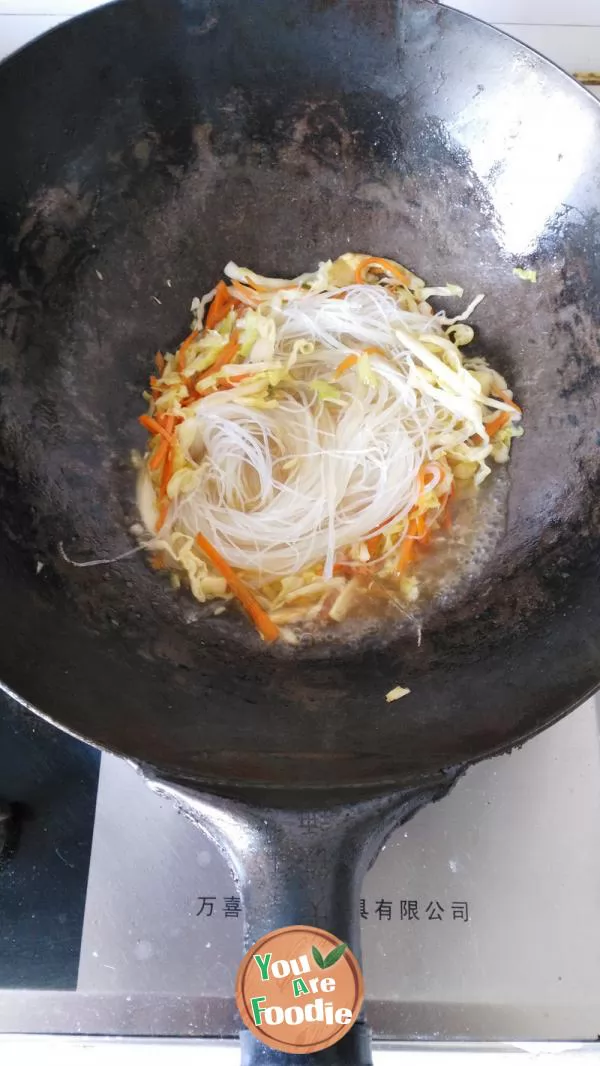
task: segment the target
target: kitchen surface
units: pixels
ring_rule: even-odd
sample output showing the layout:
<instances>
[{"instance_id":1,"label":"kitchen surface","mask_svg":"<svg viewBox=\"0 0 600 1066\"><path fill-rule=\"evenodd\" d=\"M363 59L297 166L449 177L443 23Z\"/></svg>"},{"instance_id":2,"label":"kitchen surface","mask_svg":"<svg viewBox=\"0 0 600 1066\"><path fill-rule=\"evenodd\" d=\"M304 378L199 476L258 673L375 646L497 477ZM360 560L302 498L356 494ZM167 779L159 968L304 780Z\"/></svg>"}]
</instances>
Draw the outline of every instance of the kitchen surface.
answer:
<instances>
[{"instance_id":1,"label":"kitchen surface","mask_svg":"<svg viewBox=\"0 0 600 1066\"><path fill-rule=\"evenodd\" d=\"M145 1063L183 1061L238 1062L231 1041L239 1027L232 986L242 951L242 914L235 884L217 848L168 803L152 793L132 765L92 750L26 714L6 697L0 695L0 792L13 806L0 809L0 1060L12 1064L23 1045L38 1049L44 1063L72 1066L83 1047L89 1063ZM594 1053L600 1027L600 745L597 700L592 700L522 749L472 768L442 802L424 809L392 835L364 883L361 904L367 1018L377 1039L376 1063L407 1062L418 1054L448 1060L470 1046L470 1060L536 1054L538 1063L560 1050L562 1063ZM452 5L495 24L579 75L600 70L600 0L465 0ZM0 58L95 4L89 0L0 0ZM304 832L315 831L308 817Z\"/></svg>"}]
</instances>

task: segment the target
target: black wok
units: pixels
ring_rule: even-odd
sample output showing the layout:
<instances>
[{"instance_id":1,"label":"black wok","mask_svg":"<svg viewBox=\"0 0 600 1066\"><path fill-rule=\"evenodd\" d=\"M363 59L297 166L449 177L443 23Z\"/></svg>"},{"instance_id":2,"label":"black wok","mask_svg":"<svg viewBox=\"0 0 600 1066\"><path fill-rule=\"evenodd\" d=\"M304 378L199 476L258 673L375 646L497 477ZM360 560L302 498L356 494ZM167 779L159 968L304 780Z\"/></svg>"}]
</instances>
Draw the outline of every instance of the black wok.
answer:
<instances>
[{"instance_id":1,"label":"black wok","mask_svg":"<svg viewBox=\"0 0 600 1066\"><path fill-rule=\"evenodd\" d=\"M359 878L393 823L447 790L466 764L524 741L582 701L600 682L599 540L600 112L596 101L554 66L490 27L427 0L264 0L256 5L229 0L126 0L69 23L0 67L1 211L0 278L0 676L6 689L63 728L134 760L217 838L235 865L245 897L247 942L280 924L320 924L358 945L355 918ZM265 272L296 273L350 248L398 257L426 278L459 281L468 294L487 293L475 316L478 349L506 374L525 410L526 436L514 447L504 534L478 581L425 614L421 644L403 619L358 646L265 647L235 610L216 618L185 594L174 595L138 554L109 567L74 568L60 555L59 544L75 559L112 556L132 546L128 530L136 517L129 451L143 442L140 398L156 347L171 347L187 328L190 299L209 288L229 257ZM360 1023L318 1062L369 1062L365 1027ZM288 1061L244 1039L246 1062ZM401 683L411 696L387 706L384 693ZM536 285L515 278L514 266L537 269Z\"/></svg>"}]
</instances>

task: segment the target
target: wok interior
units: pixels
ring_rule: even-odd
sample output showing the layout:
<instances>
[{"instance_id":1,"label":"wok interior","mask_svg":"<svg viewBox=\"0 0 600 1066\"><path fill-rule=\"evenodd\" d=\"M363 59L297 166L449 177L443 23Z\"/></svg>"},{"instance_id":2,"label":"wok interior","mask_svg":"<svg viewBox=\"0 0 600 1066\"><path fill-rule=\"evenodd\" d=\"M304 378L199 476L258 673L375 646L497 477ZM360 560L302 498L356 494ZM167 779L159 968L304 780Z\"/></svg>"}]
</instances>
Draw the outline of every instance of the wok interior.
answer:
<instances>
[{"instance_id":1,"label":"wok interior","mask_svg":"<svg viewBox=\"0 0 600 1066\"><path fill-rule=\"evenodd\" d=\"M600 661L596 637L598 549L596 404L599 390L600 245L598 238L600 123L596 102L548 64L484 25L421 0L366 9L352 3L321 4L294 18L279 0L252 11L224 1L216 14L166 0L152 7L115 5L68 25L6 63L0 74L1 123L6 163L0 182L3 210L0 369L2 584L0 675L11 689L70 729L176 775L210 783L327 786L393 784L497 750L542 727L580 699L598 682ZM172 347L187 331L191 298L209 289L230 257L265 273L296 274L349 249L396 257L433 283L451 280L487 296L474 317L476 346L508 379L525 411L526 436L513 449L505 532L482 579L456 601L429 613L419 647L412 627L402 623L368 639L290 649L263 646L246 621L232 611L217 619L186 594L174 595L138 554L111 567L73 568L60 557L59 543L76 559L110 557L132 546L128 529L137 518L129 453L145 439L137 421L154 351ZM410 697L388 707L384 694L399 683L412 689ZM515 265L537 268L536 285L514 277Z\"/></svg>"}]
</instances>

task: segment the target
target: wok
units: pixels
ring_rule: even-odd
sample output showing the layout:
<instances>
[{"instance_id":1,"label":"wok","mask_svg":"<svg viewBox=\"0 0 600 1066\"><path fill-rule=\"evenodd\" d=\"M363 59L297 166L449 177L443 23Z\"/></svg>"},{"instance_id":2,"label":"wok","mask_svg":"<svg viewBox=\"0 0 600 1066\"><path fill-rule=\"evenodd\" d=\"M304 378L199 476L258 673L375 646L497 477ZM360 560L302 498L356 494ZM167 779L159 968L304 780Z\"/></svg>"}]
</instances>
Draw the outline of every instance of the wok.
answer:
<instances>
[{"instance_id":1,"label":"wok","mask_svg":"<svg viewBox=\"0 0 600 1066\"><path fill-rule=\"evenodd\" d=\"M128 758L214 836L233 864L244 896L246 943L280 925L305 922L326 927L359 949L356 917L359 880L392 825L447 790L467 764L520 743L578 705L600 682L599 537L600 111L595 100L550 63L496 30L428 0L303 0L242 4L234 0L132 0L107 6L48 35L0 67L1 208L0 357L0 678L24 706L91 742ZM229 257L263 272L295 274L348 249L393 256L430 280L452 280L487 297L476 313L477 349L505 373L525 411L526 435L514 448L503 534L478 580L425 612L421 642L402 618L363 642L266 647L235 609L218 618L183 593L175 596L139 553L107 567L74 568L58 549L79 560L113 556L132 546L129 528L136 517L129 451L144 442L137 418L154 350L172 347L187 329L190 299L211 287ZM306 1062L369 1062L367 1027L360 1021L340 1044ZM245 1063L289 1061L243 1036ZM384 693L401 683L410 696L387 706ZM513 267L536 269L535 285L514 276Z\"/></svg>"}]
</instances>

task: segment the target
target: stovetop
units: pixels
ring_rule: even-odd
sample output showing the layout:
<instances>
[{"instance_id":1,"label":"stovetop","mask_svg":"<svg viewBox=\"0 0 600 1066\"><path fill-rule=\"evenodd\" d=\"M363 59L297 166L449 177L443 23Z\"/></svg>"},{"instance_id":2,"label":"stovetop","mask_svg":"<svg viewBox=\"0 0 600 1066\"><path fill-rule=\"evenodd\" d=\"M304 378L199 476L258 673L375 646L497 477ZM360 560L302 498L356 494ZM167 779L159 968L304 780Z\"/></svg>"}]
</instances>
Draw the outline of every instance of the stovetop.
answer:
<instances>
[{"instance_id":1,"label":"stovetop","mask_svg":"<svg viewBox=\"0 0 600 1066\"><path fill-rule=\"evenodd\" d=\"M597 1038L600 977L600 751L596 705L591 701L521 750L471 769L445 800L423 811L394 834L366 879L361 904L368 1019L379 1038L438 1040L591 1040ZM149 789L134 767L113 757L98 754L4 699L0 707L0 795L16 806L21 835L0 865L0 1032L60 1032L159 1036L232 1036L239 1026L232 991L235 971L242 954L242 907L229 871L210 840Z\"/></svg>"},{"instance_id":2,"label":"stovetop","mask_svg":"<svg viewBox=\"0 0 600 1066\"><path fill-rule=\"evenodd\" d=\"M25 713L16 703L0 693L0 902L0 988L70 989L76 986L97 789L100 754Z\"/></svg>"}]
</instances>

